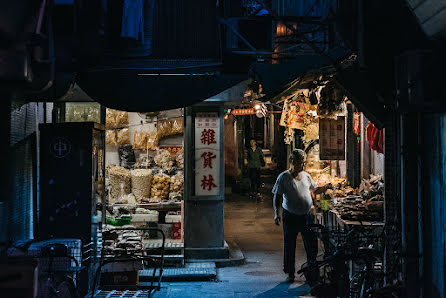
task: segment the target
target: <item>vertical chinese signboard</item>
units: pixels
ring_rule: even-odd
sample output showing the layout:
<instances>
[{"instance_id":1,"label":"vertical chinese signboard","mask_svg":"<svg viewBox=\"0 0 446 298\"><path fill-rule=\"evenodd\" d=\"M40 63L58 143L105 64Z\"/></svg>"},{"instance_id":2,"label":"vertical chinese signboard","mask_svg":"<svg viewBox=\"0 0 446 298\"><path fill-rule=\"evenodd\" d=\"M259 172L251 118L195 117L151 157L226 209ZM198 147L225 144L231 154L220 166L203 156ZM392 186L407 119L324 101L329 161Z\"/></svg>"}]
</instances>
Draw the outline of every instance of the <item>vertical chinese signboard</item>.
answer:
<instances>
[{"instance_id":1,"label":"vertical chinese signboard","mask_svg":"<svg viewBox=\"0 0 446 298\"><path fill-rule=\"evenodd\" d=\"M217 195L219 194L220 166L220 126L218 113L197 113L195 119L195 195L200 196Z\"/></svg>"},{"instance_id":2,"label":"vertical chinese signboard","mask_svg":"<svg viewBox=\"0 0 446 298\"><path fill-rule=\"evenodd\" d=\"M320 160L345 160L345 117L340 116L335 119L330 119L320 118L319 122Z\"/></svg>"}]
</instances>

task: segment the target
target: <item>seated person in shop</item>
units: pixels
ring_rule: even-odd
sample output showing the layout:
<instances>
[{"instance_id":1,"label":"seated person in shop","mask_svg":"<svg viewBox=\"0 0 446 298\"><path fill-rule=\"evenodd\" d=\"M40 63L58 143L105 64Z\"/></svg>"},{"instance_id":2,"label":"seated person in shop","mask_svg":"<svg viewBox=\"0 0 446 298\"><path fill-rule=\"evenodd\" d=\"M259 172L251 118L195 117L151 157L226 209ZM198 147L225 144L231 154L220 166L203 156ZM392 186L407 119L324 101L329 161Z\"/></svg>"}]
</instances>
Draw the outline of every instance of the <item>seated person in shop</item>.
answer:
<instances>
[{"instance_id":1,"label":"seated person in shop","mask_svg":"<svg viewBox=\"0 0 446 298\"><path fill-rule=\"evenodd\" d=\"M304 166L306 158L306 153L302 150L296 149L291 152L289 159L290 163L290 168L279 175L275 184L272 190L274 197L273 202L275 214L274 218L276 225L280 225L281 219L279 211L283 196L282 210L284 241L284 271L288 276L288 282L294 282L296 241L299 231L302 235L308 263L314 261L317 255L317 240L316 235L307 229L307 225L314 223L314 217L310 212L313 203L312 199L311 192L315 195L322 193L329 189L333 188L330 183L320 187L316 184L308 173L304 171Z\"/></svg>"}]
</instances>

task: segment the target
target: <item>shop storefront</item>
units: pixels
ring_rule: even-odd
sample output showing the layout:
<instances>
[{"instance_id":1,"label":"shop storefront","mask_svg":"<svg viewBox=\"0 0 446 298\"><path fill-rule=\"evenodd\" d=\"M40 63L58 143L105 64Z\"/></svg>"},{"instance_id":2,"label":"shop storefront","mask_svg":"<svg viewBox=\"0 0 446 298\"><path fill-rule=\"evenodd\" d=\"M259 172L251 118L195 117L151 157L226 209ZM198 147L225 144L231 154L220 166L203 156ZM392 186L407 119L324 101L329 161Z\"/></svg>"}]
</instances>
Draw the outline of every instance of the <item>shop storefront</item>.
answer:
<instances>
[{"instance_id":1,"label":"shop storefront","mask_svg":"<svg viewBox=\"0 0 446 298\"><path fill-rule=\"evenodd\" d=\"M288 152L296 148L303 149L307 152L306 170L318 185L333 184L334 188L314 198L315 207L313 211L316 216L317 221L330 229L348 229L353 227L366 225L376 227L377 231L381 231L384 224L384 130L376 128L366 117L336 86L329 82L324 85L316 86L312 89L300 89L280 103L283 107L280 123L285 129L284 139Z\"/></svg>"},{"instance_id":2,"label":"shop storefront","mask_svg":"<svg viewBox=\"0 0 446 298\"><path fill-rule=\"evenodd\" d=\"M166 241L166 245L178 248L183 248L184 236L184 206L183 202L184 182L184 109L178 109L159 112L145 113L127 112L110 109L106 109L106 129L105 180L106 194L104 231L113 230L115 226L128 227L146 227L157 228L163 231ZM160 246L162 237L161 233L151 231L135 238L141 241L134 241L127 245L122 244L129 242L127 237L121 237L121 241L104 241L103 253L114 255L130 249L140 249ZM185 261L180 259L180 264Z\"/></svg>"},{"instance_id":3,"label":"shop storefront","mask_svg":"<svg viewBox=\"0 0 446 298\"><path fill-rule=\"evenodd\" d=\"M89 251L90 269L86 280L99 281L101 285L114 285L113 279L127 278L130 284L153 280L150 272L141 270L156 267L184 267L185 259L228 258L229 251L224 239L223 221L224 189L224 152L223 103L217 97L189 107L155 112L138 113L106 108L95 102L68 102L58 106L55 113L60 113L59 122L41 125L42 150L41 197L40 208L43 215L40 222L42 238L57 237L76 237L81 239L83 248ZM136 258L135 261L119 264L113 262L125 258ZM153 258L157 261L152 265L142 262L140 258ZM95 276L99 264L104 265L99 276ZM75 214L63 216L73 209L77 210ZM163 262L158 262L162 255ZM59 210L66 207L67 211Z\"/></svg>"}]
</instances>

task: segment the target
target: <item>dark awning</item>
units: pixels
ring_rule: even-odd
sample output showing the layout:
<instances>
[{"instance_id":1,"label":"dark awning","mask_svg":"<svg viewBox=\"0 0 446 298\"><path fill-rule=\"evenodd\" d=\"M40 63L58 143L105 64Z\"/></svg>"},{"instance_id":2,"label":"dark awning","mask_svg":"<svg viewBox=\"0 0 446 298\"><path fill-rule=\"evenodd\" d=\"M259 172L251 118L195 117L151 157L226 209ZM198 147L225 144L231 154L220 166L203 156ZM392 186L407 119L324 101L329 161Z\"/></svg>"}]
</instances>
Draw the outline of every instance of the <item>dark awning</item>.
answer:
<instances>
[{"instance_id":1,"label":"dark awning","mask_svg":"<svg viewBox=\"0 0 446 298\"><path fill-rule=\"evenodd\" d=\"M265 94L265 101L288 89L293 81L303 77L311 71L319 72L324 67L333 68L333 62L337 62L349 56L351 52L344 48L340 47L334 49L329 53L329 57L316 54L299 55L296 59L284 61L283 63L279 64L254 63L251 68L250 75L253 79L262 85L262 93ZM303 88L301 83L299 88Z\"/></svg>"},{"instance_id":2,"label":"dark awning","mask_svg":"<svg viewBox=\"0 0 446 298\"><path fill-rule=\"evenodd\" d=\"M106 69L98 71L87 71L79 74L76 81L83 90L96 101L108 107L128 111L146 112L170 109L184 107L200 102L225 90L239 83L247 78L246 74L222 74L214 69L196 69L191 68L187 69L179 70L158 71L143 69Z\"/></svg>"},{"instance_id":3,"label":"dark awning","mask_svg":"<svg viewBox=\"0 0 446 298\"><path fill-rule=\"evenodd\" d=\"M377 89L372 87L368 72L354 69L356 68L351 67L336 73L334 79L342 89L343 89L347 96L354 104L374 125L380 129L384 127L384 120L385 116L384 103L377 94Z\"/></svg>"},{"instance_id":4,"label":"dark awning","mask_svg":"<svg viewBox=\"0 0 446 298\"><path fill-rule=\"evenodd\" d=\"M344 48L337 48L330 52L330 58L313 54L311 55L303 55L293 60L286 63L273 65L256 63L251 70L253 77L262 85L263 101L269 100L275 102L292 95L299 89L311 88L315 87L313 82L323 74L327 74L331 77L330 80L335 80L338 85L355 105L361 111L379 128L384 127L384 104L377 93L377 89L371 85L371 81L367 72L358 70L353 66L341 64L340 62L352 54ZM338 62L338 68L333 65L334 61Z\"/></svg>"}]
</instances>

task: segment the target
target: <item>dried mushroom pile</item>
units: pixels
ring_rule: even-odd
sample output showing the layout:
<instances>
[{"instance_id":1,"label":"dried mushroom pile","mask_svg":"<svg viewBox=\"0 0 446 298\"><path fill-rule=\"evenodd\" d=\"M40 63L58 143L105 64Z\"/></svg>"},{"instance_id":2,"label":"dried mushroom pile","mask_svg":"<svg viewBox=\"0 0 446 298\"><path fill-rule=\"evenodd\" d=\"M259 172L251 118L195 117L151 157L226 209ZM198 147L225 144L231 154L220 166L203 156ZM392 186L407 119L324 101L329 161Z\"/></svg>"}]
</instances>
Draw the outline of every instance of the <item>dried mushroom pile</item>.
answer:
<instances>
[{"instance_id":1,"label":"dried mushroom pile","mask_svg":"<svg viewBox=\"0 0 446 298\"><path fill-rule=\"evenodd\" d=\"M172 168L174 164L174 160L173 160L169 151L164 149L160 149L157 153L154 158L154 162L160 167L164 170L168 171Z\"/></svg>"},{"instance_id":2,"label":"dried mushroom pile","mask_svg":"<svg viewBox=\"0 0 446 298\"><path fill-rule=\"evenodd\" d=\"M327 191L325 195L327 198L334 199L333 209L335 209L340 215L342 219L357 221L383 221L384 203L384 184L383 177L371 175L371 178L367 180L363 180L358 190L348 186L346 186L339 189L335 189L331 191Z\"/></svg>"}]
</instances>

